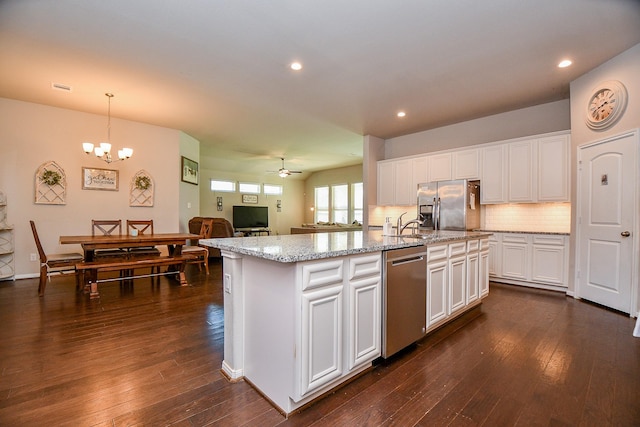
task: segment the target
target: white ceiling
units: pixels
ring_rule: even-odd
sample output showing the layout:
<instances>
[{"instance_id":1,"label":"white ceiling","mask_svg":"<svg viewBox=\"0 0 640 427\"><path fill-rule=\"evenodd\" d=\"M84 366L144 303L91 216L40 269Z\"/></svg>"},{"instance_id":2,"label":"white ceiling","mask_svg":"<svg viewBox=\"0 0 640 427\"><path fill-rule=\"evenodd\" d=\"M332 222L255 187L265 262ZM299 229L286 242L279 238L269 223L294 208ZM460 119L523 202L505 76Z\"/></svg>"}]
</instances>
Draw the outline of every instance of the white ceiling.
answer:
<instances>
[{"instance_id":1,"label":"white ceiling","mask_svg":"<svg viewBox=\"0 0 640 427\"><path fill-rule=\"evenodd\" d=\"M569 82L634 45L640 42L640 0L268 0L54 0L0 0L0 96L98 114L106 114L106 92L113 92L112 116L181 130L201 141L201 167L224 171L261 173L279 168L284 155L287 167L307 172L362 162L362 134L388 138L569 97ZM294 60L302 61L304 69L296 74L287 67ZM71 94L50 88L53 82L73 87ZM568 70L555 67L565 57L575 62ZM399 109L408 113L402 120L395 116Z\"/></svg>"}]
</instances>

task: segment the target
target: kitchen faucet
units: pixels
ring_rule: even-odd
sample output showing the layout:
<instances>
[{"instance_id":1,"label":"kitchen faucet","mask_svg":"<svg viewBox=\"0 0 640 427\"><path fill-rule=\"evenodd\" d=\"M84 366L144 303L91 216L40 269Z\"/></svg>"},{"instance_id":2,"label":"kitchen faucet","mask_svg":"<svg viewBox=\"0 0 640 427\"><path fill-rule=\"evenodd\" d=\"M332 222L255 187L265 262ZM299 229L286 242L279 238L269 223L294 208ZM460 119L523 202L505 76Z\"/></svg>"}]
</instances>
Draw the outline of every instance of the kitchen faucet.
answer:
<instances>
[{"instance_id":1,"label":"kitchen faucet","mask_svg":"<svg viewBox=\"0 0 640 427\"><path fill-rule=\"evenodd\" d=\"M423 223L418 219L413 219L409 221L405 224L402 223L402 216L406 214L408 212L405 212L399 216L397 222L397 227L396 225L397 231L397 235L401 237L402 233L406 227L412 224L417 224L419 225Z\"/></svg>"}]
</instances>

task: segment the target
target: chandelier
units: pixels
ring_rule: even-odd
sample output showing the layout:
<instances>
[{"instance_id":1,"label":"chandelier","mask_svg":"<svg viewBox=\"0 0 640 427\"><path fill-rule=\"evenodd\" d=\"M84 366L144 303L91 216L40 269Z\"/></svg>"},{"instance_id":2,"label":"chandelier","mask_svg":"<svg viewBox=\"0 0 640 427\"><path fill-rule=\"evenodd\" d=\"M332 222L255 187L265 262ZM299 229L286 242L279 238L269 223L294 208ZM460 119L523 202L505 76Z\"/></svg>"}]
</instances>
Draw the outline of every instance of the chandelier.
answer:
<instances>
[{"instance_id":1,"label":"chandelier","mask_svg":"<svg viewBox=\"0 0 640 427\"><path fill-rule=\"evenodd\" d=\"M90 154L92 152L100 159L108 163L110 163L127 159L131 157L133 152L132 148L124 148L118 151L118 159L113 160L111 153L110 133L111 127L111 113L110 115L111 99L115 96L111 93L104 93L108 98L108 115L107 138L107 142L103 142L94 148L94 144L90 142L82 142L83 149L86 154Z\"/></svg>"}]
</instances>

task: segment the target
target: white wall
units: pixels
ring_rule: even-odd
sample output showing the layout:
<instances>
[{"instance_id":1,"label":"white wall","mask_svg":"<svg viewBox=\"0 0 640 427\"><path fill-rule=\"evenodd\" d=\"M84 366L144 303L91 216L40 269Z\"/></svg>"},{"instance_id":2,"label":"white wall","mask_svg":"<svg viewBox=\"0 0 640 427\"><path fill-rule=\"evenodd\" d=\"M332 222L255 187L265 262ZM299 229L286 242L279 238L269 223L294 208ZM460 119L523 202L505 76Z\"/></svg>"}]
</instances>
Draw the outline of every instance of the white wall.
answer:
<instances>
[{"instance_id":1,"label":"white wall","mask_svg":"<svg viewBox=\"0 0 640 427\"><path fill-rule=\"evenodd\" d=\"M385 140L385 159L389 159L486 143L570 129L570 100L562 100L468 121L435 129L389 139Z\"/></svg>"},{"instance_id":2,"label":"white wall","mask_svg":"<svg viewBox=\"0 0 640 427\"><path fill-rule=\"evenodd\" d=\"M611 136L621 134L628 130L640 127L640 43L630 49L615 57L572 82L570 90L571 98L571 129L572 151L572 207L571 253L570 258L571 262L569 291L574 292L575 263L576 225L577 154L578 147L584 144L605 139ZM628 102L626 111L619 121L609 128L603 131L594 131L587 126L585 122L586 105L593 91L599 84L609 80L618 80L624 84L628 93ZM639 291L637 305L640 309L640 293ZM640 286L636 282L635 287Z\"/></svg>"},{"instance_id":3,"label":"white wall","mask_svg":"<svg viewBox=\"0 0 640 427\"><path fill-rule=\"evenodd\" d=\"M30 103L0 98L0 188L7 196L7 222L15 226L15 269L17 277L38 274L39 263L30 261L29 254L37 252L28 222L31 218L36 223L45 251L52 252L80 251L80 247L58 245L59 235L89 234L91 230L91 219L153 219L156 232L177 232L179 220L178 204L180 167L179 132L175 130L112 118L111 123L111 143L118 148L126 146L134 149L133 158L109 165L83 152L81 145L83 141L99 142L106 139L107 117ZM53 160L64 169L68 184L66 205L47 205L35 204L34 183L36 171L41 164ZM129 207L129 183L136 172L142 169L148 171L155 180L155 203L153 207ZM82 190L81 171L82 167L115 169L119 171L119 191Z\"/></svg>"}]
</instances>

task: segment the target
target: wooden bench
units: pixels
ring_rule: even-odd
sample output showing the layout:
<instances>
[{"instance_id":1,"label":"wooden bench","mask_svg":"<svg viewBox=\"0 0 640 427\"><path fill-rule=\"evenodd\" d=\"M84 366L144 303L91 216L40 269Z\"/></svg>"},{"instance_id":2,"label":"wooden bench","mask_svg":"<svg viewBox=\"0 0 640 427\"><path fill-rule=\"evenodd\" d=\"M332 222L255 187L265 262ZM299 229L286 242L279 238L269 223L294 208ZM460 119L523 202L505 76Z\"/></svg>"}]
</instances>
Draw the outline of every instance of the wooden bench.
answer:
<instances>
[{"instance_id":1,"label":"wooden bench","mask_svg":"<svg viewBox=\"0 0 640 427\"><path fill-rule=\"evenodd\" d=\"M192 255L182 254L177 256L160 256L145 258L138 257L130 259L116 258L97 261L83 262L76 264L76 269L85 277L85 291L88 286L91 299L99 298L99 293L97 288L98 284L103 282L129 280L136 278L152 277L162 275L179 275L181 286L188 286L184 270L188 261L191 261L196 257ZM114 278L98 279L98 272L110 272L113 271L128 271L130 275ZM178 266L178 269L174 270L169 269L165 272L153 273L153 267L163 267ZM134 270L139 268L152 268L152 273L148 274L134 274Z\"/></svg>"}]
</instances>

